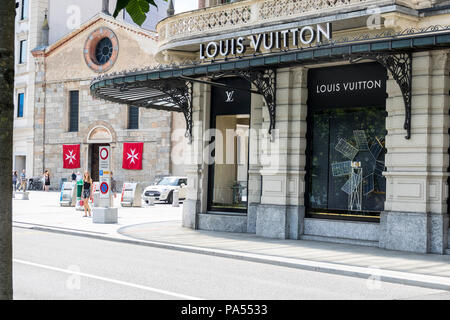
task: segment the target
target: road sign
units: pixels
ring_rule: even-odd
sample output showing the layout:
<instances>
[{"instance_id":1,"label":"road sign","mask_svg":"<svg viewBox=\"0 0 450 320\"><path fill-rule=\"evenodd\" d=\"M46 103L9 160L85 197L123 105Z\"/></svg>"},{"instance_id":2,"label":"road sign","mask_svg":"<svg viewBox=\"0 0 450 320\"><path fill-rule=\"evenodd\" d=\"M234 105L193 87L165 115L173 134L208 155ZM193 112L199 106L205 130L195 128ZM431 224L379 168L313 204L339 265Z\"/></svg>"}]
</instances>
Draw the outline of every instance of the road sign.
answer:
<instances>
[{"instance_id":1,"label":"road sign","mask_svg":"<svg viewBox=\"0 0 450 320\"><path fill-rule=\"evenodd\" d=\"M109 171L110 171L110 147L108 146L101 146L103 147L98 147L100 148L99 153L99 172L104 171L102 172Z\"/></svg>"},{"instance_id":2,"label":"road sign","mask_svg":"<svg viewBox=\"0 0 450 320\"><path fill-rule=\"evenodd\" d=\"M107 194L109 190L109 187L107 183L106 182L102 182L100 186L100 192L103 194Z\"/></svg>"}]
</instances>

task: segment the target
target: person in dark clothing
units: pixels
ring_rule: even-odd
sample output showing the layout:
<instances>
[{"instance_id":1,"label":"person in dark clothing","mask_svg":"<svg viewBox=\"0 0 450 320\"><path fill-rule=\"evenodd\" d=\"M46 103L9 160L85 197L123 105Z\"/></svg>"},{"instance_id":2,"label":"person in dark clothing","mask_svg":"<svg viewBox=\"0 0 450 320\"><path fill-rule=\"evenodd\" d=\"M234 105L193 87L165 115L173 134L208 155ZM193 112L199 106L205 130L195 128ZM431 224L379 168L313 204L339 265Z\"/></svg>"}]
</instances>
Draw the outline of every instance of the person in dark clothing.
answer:
<instances>
[{"instance_id":1,"label":"person in dark clothing","mask_svg":"<svg viewBox=\"0 0 450 320\"><path fill-rule=\"evenodd\" d=\"M12 176L13 190L16 191L17 191L17 186L18 176L18 172L15 170L14 169Z\"/></svg>"},{"instance_id":2,"label":"person in dark clothing","mask_svg":"<svg viewBox=\"0 0 450 320\"><path fill-rule=\"evenodd\" d=\"M113 177L113 172L111 172L110 176L111 182L110 180L111 184L111 191L114 197L115 198L116 198L117 186L116 180Z\"/></svg>"},{"instance_id":3,"label":"person in dark clothing","mask_svg":"<svg viewBox=\"0 0 450 320\"><path fill-rule=\"evenodd\" d=\"M76 181L77 176L76 175L74 171L71 176L72 181Z\"/></svg>"},{"instance_id":4,"label":"person in dark clothing","mask_svg":"<svg viewBox=\"0 0 450 320\"><path fill-rule=\"evenodd\" d=\"M82 197L84 208L84 217L87 217L86 213L88 213L90 218L91 216L91 211L89 205L89 201L91 193L92 182L92 178L90 176L89 172L85 171L83 178L83 184Z\"/></svg>"},{"instance_id":5,"label":"person in dark clothing","mask_svg":"<svg viewBox=\"0 0 450 320\"><path fill-rule=\"evenodd\" d=\"M44 191L47 191L48 193L50 186L50 178L49 171L47 170L45 170L44 175Z\"/></svg>"}]
</instances>

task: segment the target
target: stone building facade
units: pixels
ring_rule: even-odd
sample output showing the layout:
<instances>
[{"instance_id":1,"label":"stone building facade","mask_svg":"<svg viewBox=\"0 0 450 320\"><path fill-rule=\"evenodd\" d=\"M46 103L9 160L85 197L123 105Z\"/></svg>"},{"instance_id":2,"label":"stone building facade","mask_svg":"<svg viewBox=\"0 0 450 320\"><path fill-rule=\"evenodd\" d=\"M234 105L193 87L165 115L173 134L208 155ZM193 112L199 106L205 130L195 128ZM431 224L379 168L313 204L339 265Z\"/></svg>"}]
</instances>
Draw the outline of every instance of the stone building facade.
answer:
<instances>
[{"instance_id":1,"label":"stone building facade","mask_svg":"<svg viewBox=\"0 0 450 320\"><path fill-rule=\"evenodd\" d=\"M41 29L44 22L45 14L47 7L47 0L35 0L33 1L25 0L19 2L19 6L16 10L15 31L15 64L14 121L13 144L13 168L19 172L26 168L28 178L33 175L33 165L34 118L33 99L35 92L35 66L33 57L30 52L34 48L38 46L42 43L42 34Z\"/></svg>"},{"instance_id":2,"label":"stone building facade","mask_svg":"<svg viewBox=\"0 0 450 320\"><path fill-rule=\"evenodd\" d=\"M15 61L14 124L13 167L20 172L26 168L27 179L38 177L42 174L43 166L39 163L34 163L35 138L38 142L42 138L34 136L35 122L35 86L37 82L42 82L42 70L38 70L40 61L36 60L31 51L52 45L74 31L80 30L81 25L103 10L107 14L113 11L117 1L95 0L25 0L17 2L15 33ZM155 24L166 16L167 3L161 0L157 0L158 9L154 6L148 14L147 21L141 28L134 24L127 13L121 12L115 21L120 22L140 30L155 30ZM58 66L57 71L65 71ZM38 116L37 121L42 121ZM121 65L126 69L126 65Z\"/></svg>"},{"instance_id":3,"label":"stone building facade","mask_svg":"<svg viewBox=\"0 0 450 320\"><path fill-rule=\"evenodd\" d=\"M137 88L160 89L162 96L171 94L170 90L161 89L161 82L178 83L178 90L191 100L173 100L174 104L187 112L192 141L185 151L188 194L183 206L183 226L196 229L252 233L269 238L326 241L371 246L394 250L444 254L449 253L449 185L450 33L448 3L444 1L385 0L375 1L339 1L327 2L276 0L248 0L219 5L215 2L201 1L202 9L169 17L159 23L157 60L169 64L164 70L142 70L134 74L110 75L91 84L92 95L127 103ZM122 95L107 82L129 80L130 94ZM217 163L218 153L226 159L230 149L235 151L230 163ZM230 143L233 147L224 151L216 147ZM226 128L233 131L232 140L224 133ZM239 161L244 153L244 165Z\"/></svg>"},{"instance_id":4,"label":"stone building facade","mask_svg":"<svg viewBox=\"0 0 450 320\"><path fill-rule=\"evenodd\" d=\"M34 158L34 171L40 173L47 169L51 175L51 189L59 189L61 178L69 179L73 171L89 171L95 179L98 157L96 150L101 145L111 145L112 160L111 167L119 186L126 181L140 182L146 185L153 183L156 178L172 173L170 155L172 146L170 138L173 129L172 122L173 115L168 112L139 108L138 127L129 128L130 106L117 104L94 98L89 93L89 85L93 78L99 76L110 63L108 72L114 72L133 69L145 65L152 66L156 63L153 57L156 46L156 34L115 19L108 15L99 13L80 27L48 47L38 48L32 52L36 60L37 72L35 103ZM142 170L122 170L123 144L127 142L143 142ZM114 39L112 43L114 52L109 62L103 65L93 64L84 57L104 38L100 35ZM63 169L63 145L80 144L81 162L79 169ZM70 112L71 92L77 92L78 102L77 130L71 130Z\"/></svg>"}]
</instances>

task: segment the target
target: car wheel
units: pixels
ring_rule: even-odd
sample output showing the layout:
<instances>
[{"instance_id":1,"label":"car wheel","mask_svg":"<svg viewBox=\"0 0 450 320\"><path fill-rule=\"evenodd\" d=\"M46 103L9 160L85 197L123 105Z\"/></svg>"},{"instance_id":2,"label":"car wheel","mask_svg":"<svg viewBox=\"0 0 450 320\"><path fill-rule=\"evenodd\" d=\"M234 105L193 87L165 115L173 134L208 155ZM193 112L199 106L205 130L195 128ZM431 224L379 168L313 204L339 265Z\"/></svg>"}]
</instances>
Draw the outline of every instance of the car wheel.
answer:
<instances>
[{"instance_id":1,"label":"car wheel","mask_svg":"<svg viewBox=\"0 0 450 320\"><path fill-rule=\"evenodd\" d=\"M167 203L172 204L173 200L173 192L170 192L167 198Z\"/></svg>"}]
</instances>

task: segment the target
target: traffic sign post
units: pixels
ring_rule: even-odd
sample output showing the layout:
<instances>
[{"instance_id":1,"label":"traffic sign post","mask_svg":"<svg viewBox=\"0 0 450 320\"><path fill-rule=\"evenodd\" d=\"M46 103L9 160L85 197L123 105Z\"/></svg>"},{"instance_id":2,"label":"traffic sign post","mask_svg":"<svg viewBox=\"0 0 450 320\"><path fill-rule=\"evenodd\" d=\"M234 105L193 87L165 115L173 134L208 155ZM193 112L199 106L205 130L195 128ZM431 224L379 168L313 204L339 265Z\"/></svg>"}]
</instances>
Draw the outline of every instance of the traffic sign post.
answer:
<instances>
[{"instance_id":1,"label":"traffic sign post","mask_svg":"<svg viewBox=\"0 0 450 320\"><path fill-rule=\"evenodd\" d=\"M99 206L93 208L93 223L117 223L118 215L118 208L111 208L111 178L110 159L111 155L109 146L100 146L99 151Z\"/></svg>"},{"instance_id":2,"label":"traffic sign post","mask_svg":"<svg viewBox=\"0 0 450 320\"><path fill-rule=\"evenodd\" d=\"M99 174L100 192L99 199L100 197L99 206L102 207L110 207L110 179L111 181L110 172L110 146L101 146L99 152Z\"/></svg>"}]
</instances>

